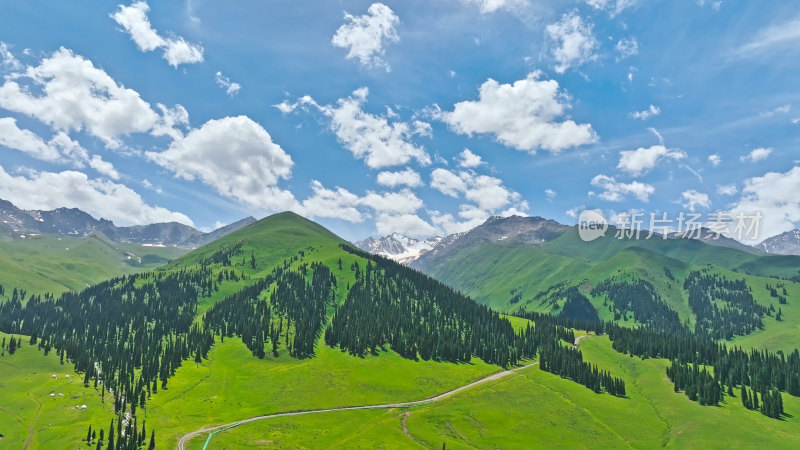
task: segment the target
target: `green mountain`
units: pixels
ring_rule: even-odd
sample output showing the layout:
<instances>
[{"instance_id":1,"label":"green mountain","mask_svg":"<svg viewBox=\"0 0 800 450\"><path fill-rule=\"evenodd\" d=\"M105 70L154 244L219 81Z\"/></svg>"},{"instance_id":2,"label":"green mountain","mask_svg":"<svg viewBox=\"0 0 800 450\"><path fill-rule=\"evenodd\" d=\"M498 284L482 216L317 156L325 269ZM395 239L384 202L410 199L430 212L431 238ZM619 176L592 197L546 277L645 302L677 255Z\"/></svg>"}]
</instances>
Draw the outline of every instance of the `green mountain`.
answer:
<instances>
[{"instance_id":1,"label":"green mountain","mask_svg":"<svg viewBox=\"0 0 800 450\"><path fill-rule=\"evenodd\" d=\"M727 280L744 280L755 303L768 309L762 316L763 326L745 336L736 332L736 341L774 349L794 350L799 337L800 305L800 292L800 257L764 254L740 249L724 241L715 245L695 239L664 239L658 235L645 239L615 239L616 228L610 227L605 237L588 242L581 240L575 227L567 227L545 219L516 217L512 218L494 218L477 228L423 254L412 266L460 290L480 302L502 311L512 312L520 309L562 315L572 287L589 301L601 319L627 324L643 323L633 315L636 304L614 305L606 290L596 288L604 283L640 283L654 292L654 302L645 307L650 313L661 301L678 316L676 321L693 330L697 322L697 307L692 307L685 283L690 274L699 272L716 275ZM775 320L774 315L779 307L782 313L781 321ZM726 299L712 299L716 304ZM780 292L772 292L780 284Z\"/></svg>"},{"instance_id":2,"label":"green mountain","mask_svg":"<svg viewBox=\"0 0 800 450\"><path fill-rule=\"evenodd\" d=\"M0 302L4 298L10 298L13 288L18 287L32 294L59 293L71 290L78 290L116 276L139 272L160 266L186 253L187 250L172 247L150 246L138 244L113 242L100 235L94 235L86 237L73 237L50 234L26 234L24 239L0 240L0 284L8 291L5 296L0 295Z\"/></svg>"},{"instance_id":3,"label":"green mountain","mask_svg":"<svg viewBox=\"0 0 800 450\"><path fill-rule=\"evenodd\" d=\"M621 284L639 268L636 280L656 280L669 269L673 277L705 287L696 292L735 292L738 310L752 306L738 283L725 284L720 277L741 275L718 266L697 268L675 257L632 246L596 259L549 253L541 250L565 236L540 225L520 234L536 251L528 263L550 264L550 280L528 308L527 318L503 316L424 274L357 249L324 228L293 213L281 213L259 221L154 270L112 278L85 289L56 296L38 294L0 304L0 371L0 446L42 448L107 447L110 435L125 448L146 448L153 432L156 448L203 448L208 438L211 448L294 447L501 447L604 446L708 445L723 430L742 445L798 443L800 354L764 354L764 360L721 349L707 335L691 332L686 317L717 332L716 321L694 314L682 285ZM620 324L649 323L652 327L630 330L592 321L591 311L604 318L613 313L603 308L603 301L639 294L653 296L668 289L687 299L684 312L658 307L651 313L631 305ZM743 407L735 396L720 397L725 386L748 390L771 406L760 413ZM715 367L715 373L732 375L712 384L706 370L672 381L664 377L666 368L691 374L690 364ZM769 279L778 296L800 295L792 281ZM784 307L785 323L797 324L791 304ZM775 373L775 387L758 374ZM520 295L508 311L531 299ZM580 340L587 331L608 336ZM696 348L692 361L679 349ZM559 269L576 274L560 282ZM520 258L513 270L528 268ZM631 410L641 419L630 425ZM515 240L506 237L499 245L512 245ZM782 391L784 414L777 408ZM700 426L708 417L715 426Z\"/></svg>"}]
</instances>

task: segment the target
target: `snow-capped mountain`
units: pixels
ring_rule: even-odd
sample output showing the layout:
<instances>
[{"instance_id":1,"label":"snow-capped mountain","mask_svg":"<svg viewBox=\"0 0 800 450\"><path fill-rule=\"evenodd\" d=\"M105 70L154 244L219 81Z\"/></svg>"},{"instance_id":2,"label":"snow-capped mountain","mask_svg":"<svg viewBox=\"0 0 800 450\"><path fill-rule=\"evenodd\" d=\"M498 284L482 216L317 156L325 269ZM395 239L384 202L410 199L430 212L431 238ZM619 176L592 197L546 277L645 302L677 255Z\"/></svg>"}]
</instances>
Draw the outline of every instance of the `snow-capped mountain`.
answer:
<instances>
[{"instance_id":1,"label":"snow-capped mountain","mask_svg":"<svg viewBox=\"0 0 800 450\"><path fill-rule=\"evenodd\" d=\"M800 255L800 229L794 229L769 238L756 245L755 247L768 253L787 255Z\"/></svg>"},{"instance_id":2,"label":"snow-capped mountain","mask_svg":"<svg viewBox=\"0 0 800 450\"><path fill-rule=\"evenodd\" d=\"M421 240L405 236L399 233L394 233L388 236L377 238L367 238L354 244L363 250L392 259L402 264L409 264L415 260L424 253L430 250L442 240L441 236L425 240Z\"/></svg>"}]
</instances>

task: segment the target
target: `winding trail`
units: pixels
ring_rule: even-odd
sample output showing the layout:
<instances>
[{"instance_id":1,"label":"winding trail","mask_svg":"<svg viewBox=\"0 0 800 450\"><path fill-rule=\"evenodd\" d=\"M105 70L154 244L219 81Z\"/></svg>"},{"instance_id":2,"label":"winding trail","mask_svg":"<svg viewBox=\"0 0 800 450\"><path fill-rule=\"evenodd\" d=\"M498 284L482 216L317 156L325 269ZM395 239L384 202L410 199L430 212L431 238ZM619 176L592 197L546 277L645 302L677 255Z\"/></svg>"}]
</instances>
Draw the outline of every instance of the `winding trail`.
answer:
<instances>
[{"instance_id":1,"label":"winding trail","mask_svg":"<svg viewBox=\"0 0 800 450\"><path fill-rule=\"evenodd\" d=\"M538 361L520 367L495 373L463 386L454 389L438 395L415 401L382 404L307 410L284 412L258 416L253 417L230 423L201 429L183 435L178 444L178 450L185 450L188 442L195 437L207 433L211 433L234 427L251 422L273 418L342 411L398 408L418 406L440 401L460 392L491 381L498 380L514 373L539 364Z\"/></svg>"},{"instance_id":2,"label":"winding trail","mask_svg":"<svg viewBox=\"0 0 800 450\"><path fill-rule=\"evenodd\" d=\"M488 382L498 380L514 373L539 364L538 360L524 366L495 373L468 384L438 395L415 401L370 405L344 407L321 409L283 412L257 416L226 424L200 429L183 435L178 443L178 450L185 450L188 442L195 437L207 433L213 433L222 431L248 423L272 418L324 413L342 411L398 408L419 406L440 401L458 393ZM593 335L585 335L577 336L571 348L577 348L581 340ZM206 442L207 447L211 435Z\"/></svg>"}]
</instances>

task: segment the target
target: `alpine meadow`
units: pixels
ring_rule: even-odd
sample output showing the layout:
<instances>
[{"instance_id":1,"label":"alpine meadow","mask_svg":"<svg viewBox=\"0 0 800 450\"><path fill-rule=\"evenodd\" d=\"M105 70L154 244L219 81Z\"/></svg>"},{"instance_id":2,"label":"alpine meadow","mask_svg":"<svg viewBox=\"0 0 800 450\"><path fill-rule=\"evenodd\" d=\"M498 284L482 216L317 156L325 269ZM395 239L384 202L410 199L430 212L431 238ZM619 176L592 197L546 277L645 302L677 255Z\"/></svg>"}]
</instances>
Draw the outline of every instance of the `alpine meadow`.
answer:
<instances>
[{"instance_id":1,"label":"alpine meadow","mask_svg":"<svg viewBox=\"0 0 800 450\"><path fill-rule=\"evenodd\" d=\"M298 449L800 448L800 119L797 112L800 10L794 2L623 0L498 0L287 2L50 2L35 0L0 5L0 449Z\"/></svg>"}]
</instances>

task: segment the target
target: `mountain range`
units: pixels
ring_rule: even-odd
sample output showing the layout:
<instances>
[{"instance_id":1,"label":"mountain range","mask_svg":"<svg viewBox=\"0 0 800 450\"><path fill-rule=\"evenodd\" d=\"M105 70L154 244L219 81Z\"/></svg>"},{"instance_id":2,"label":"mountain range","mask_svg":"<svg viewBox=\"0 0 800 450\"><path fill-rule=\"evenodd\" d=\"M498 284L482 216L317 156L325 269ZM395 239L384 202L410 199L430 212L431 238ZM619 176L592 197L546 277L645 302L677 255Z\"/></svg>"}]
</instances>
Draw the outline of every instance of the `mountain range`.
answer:
<instances>
[{"instance_id":1,"label":"mountain range","mask_svg":"<svg viewBox=\"0 0 800 450\"><path fill-rule=\"evenodd\" d=\"M97 219L82 210L74 208L60 208L48 211L36 210L21 210L10 202L0 199L0 232L8 238L18 238L27 234L55 234L64 236L79 237L101 234L114 242L171 246L190 249L198 248L228 234L256 222L252 216L207 233L198 230L190 226L175 222L119 227L112 222L103 218Z\"/></svg>"},{"instance_id":2,"label":"mountain range","mask_svg":"<svg viewBox=\"0 0 800 450\"><path fill-rule=\"evenodd\" d=\"M354 243L359 248L394 260L403 264L420 268L426 265L425 261L450 254L456 249L464 246L469 242L493 242L508 241L529 244L534 246L541 245L555 238L572 227L539 217L526 217L514 216L508 217L492 216L484 223L471 230L446 236L422 240L396 233L383 237L371 237ZM768 238L756 245L750 246L730 237L714 233L703 227L694 236L686 237L678 233L667 234L666 238L672 240L692 239L709 245L734 249L754 254L800 255L800 230L796 229Z\"/></svg>"}]
</instances>

